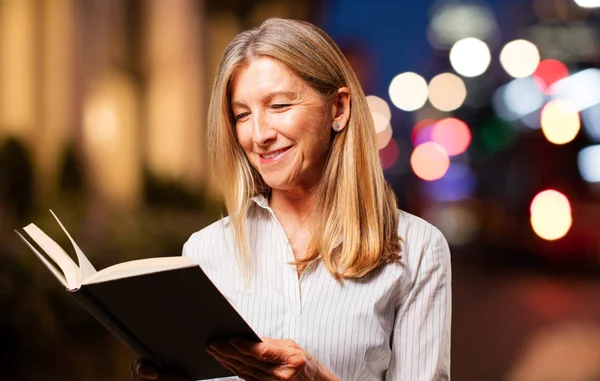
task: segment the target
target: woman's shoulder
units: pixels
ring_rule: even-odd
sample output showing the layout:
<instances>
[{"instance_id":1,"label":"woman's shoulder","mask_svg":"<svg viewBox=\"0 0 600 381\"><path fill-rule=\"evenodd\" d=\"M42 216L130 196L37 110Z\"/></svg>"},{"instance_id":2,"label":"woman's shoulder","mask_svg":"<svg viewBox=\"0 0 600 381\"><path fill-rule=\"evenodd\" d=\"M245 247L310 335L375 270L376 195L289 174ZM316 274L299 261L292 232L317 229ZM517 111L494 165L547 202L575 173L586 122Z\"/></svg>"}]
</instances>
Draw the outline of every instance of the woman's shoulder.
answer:
<instances>
[{"instance_id":1,"label":"woman's shoulder","mask_svg":"<svg viewBox=\"0 0 600 381\"><path fill-rule=\"evenodd\" d=\"M448 262L450 257L450 252L447 241L440 230L430 223L419 217L399 209L398 233L402 241L402 256L409 264L418 265L426 255L430 261L437 262Z\"/></svg>"},{"instance_id":2,"label":"woman's shoulder","mask_svg":"<svg viewBox=\"0 0 600 381\"><path fill-rule=\"evenodd\" d=\"M230 223L228 215L195 232L191 235L188 241L192 241L204 238L211 236L222 234L229 230Z\"/></svg>"},{"instance_id":3,"label":"woman's shoulder","mask_svg":"<svg viewBox=\"0 0 600 381\"><path fill-rule=\"evenodd\" d=\"M193 260L198 260L199 253L205 252L207 248L215 249L218 246L229 240L226 238L230 236L229 229L230 224L229 217L225 217L211 224L192 234L184 245L183 250L183 255L190 257Z\"/></svg>"}]
</instances>

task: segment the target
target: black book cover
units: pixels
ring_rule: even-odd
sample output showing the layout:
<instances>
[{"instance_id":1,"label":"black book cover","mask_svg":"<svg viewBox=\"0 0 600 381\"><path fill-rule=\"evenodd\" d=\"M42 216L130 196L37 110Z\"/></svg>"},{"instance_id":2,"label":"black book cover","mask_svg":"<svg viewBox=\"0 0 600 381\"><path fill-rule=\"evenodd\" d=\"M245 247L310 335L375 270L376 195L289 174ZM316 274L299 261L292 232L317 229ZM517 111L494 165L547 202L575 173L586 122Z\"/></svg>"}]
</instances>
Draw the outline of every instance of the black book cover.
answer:
<instances>
[{"instance_id":1,"label":"black book cover","mask_svg":"<svg viewBox=\"0 0 600 381\"><path fill-rule=\"evenodd\" d=\"M198 266L194 266L85 285L73 294L82 305L140 357L156 362L160 369L180 375L192 380L233 376L231 372L222 366L212 357L205 350L211 341L237 336L259 342L259 338Z\"/></svg>"}]
</instances>

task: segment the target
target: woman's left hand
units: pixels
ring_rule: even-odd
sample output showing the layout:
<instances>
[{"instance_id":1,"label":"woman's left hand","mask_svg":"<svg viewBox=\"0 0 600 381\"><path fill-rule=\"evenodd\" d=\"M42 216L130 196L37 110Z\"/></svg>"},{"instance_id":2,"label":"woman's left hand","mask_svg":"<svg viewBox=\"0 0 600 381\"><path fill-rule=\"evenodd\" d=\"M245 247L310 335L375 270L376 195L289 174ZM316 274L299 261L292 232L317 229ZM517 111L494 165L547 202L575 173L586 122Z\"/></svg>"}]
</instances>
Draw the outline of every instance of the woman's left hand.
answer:
<instances>
[{"instance_id":1,"label":"woman's left hand","mask_svg":"<svg viewBox=\"0 0 600 381\"><path fill-rule=\"evenodd\" d=\"M212 343L207 350L213 356L223 365L233 372L239 377L247 381L264 380L324 381L339 380L334 374L317 361L315 357L303 349L292 340L282 340L262 338L263 342L259 343L250 342L240 339L232 339L227 342L218 342Z\"/></svg>"}]
</instances>

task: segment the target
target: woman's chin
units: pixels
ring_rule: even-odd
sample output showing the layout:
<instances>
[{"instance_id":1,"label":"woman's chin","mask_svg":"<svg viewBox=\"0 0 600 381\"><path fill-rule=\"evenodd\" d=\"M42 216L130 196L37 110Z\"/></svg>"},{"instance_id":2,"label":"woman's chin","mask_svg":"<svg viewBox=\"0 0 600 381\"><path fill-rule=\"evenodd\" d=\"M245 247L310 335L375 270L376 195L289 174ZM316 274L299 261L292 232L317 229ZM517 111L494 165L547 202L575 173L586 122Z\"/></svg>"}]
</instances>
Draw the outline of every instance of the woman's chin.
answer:
<instances>
[{"instance_id":1,"label":"woman's chin","mask_svg":"<svg viewBox=\"0 0 600 381\"><path fill-rule=\"evenodd\" d=\"M271 181L265 180L265 182L269 188L275 191L284 191L288 190L293 189L292 185L285 182L277 181Z\"/></svg>"},{"instance_id":2,"label":"woman's chin","mask_svg":"<svg viewBox=\"0 0 600 381\"><path fill-rule=\"evenodd\" d=\"M289 170L281 170L284 168L274 171L266 171L261 173L261 176L266 185L275 190L288 190L294 187L294 182L289 173Z\"/></svg>"},{"instance_id":3,"label":"woman's chin","mask_svg":"<svg viewBox=\"0 0 600 381\"><path fill-rule=\"evenodd\" d=\"M277 177L273 176L263 177L264 181L269 188L275 191L292 191L298 187L297 183L288 179L286 179L282 176Z\"/></svg>"}]
</instances>

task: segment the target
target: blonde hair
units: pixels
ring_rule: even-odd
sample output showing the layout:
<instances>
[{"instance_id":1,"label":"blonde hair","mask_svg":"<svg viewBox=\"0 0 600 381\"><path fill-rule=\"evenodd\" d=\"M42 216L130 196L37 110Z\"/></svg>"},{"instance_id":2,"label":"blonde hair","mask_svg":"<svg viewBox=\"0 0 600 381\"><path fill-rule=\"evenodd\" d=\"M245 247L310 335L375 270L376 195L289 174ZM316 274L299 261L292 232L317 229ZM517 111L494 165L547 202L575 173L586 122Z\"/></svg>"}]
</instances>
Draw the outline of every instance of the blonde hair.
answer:
<instances>
[{"instance_id":1,"label":"blonde hair","mask_svg":"<svg viewBox=\"0 0 600 381\"><path fill-rule=\"evenodd\" d=\"M236 137L230 102L230 84L233 74L253 57L266 56L279 60L326 99L331 99L340 87L348 87L351 101L349 121L345 128L333 136L324 171L316 196L314 219L314 233L305 258L295 263L302 268L320 259L335 278L361 278L381 265L400 260L400 238L397 233L398 213L395 196L384 178L376 145L373 121L361 86L352 68L333 40L324 32L315 26L306 22L280 19L268 19L258 28L240 33L227 46L219 64L209 108L208 123L208 140L210 157L219 183L223 191L225 205L230 219L240 266L249 271L251 260L246 233L245 222L251 198L258 195L269 196L270 190L248 160Z\"/></svg>"}]
</instances>

